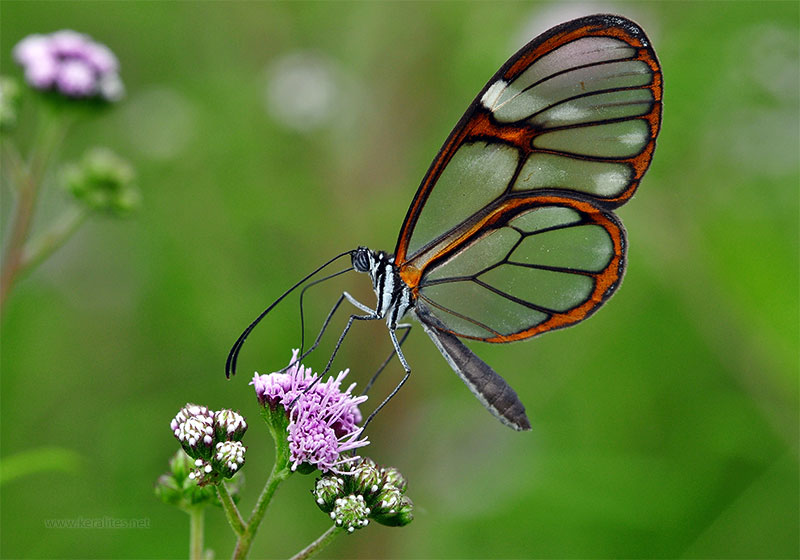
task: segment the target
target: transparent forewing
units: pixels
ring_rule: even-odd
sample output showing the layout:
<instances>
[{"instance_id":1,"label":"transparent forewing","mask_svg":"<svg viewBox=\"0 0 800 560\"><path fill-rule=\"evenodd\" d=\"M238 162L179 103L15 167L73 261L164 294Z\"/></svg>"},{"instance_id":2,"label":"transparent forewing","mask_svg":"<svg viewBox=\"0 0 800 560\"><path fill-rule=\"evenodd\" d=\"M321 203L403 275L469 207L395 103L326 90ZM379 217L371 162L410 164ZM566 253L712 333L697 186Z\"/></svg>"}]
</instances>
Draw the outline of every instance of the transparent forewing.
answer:
<instances>
[{"instance_id":1,"label":"transparent forewing","mask_svg":"<svg viewBox=\"0 0 800 560\"><path fill-rule=\"evenodd\" d=\"M510 59L484 87L450 135L425 176L402 226L396 250L396 263L409 269L405 280L419 279L419 272L454 240L473 227L491 207L499 207L512 197L554 193L587 200L606 211L625 203L633 194L651 161L661 117L662 77L658 61L646 35L636 24L618 16L598 15L565 23L534 39Z\"/></svg>"},{"instance_id":2,"label":"transparent forewing","mask_svg":"<svg viewBox=\"0 0 800 560\"><path fill-rule=\"evenodd\" d=\"M414 253L424 244L440 236L455 227L467 217L476 213L504 194L516 171L519 160L518 150L505 144L496 143L476 142L463 144L456 152L438 180L437 187L431 194L427 203L422 211L422 216L409 242L409 253Z\"/></svg>"},{"instance_id":3,"label":"transparent forewing","mask_svg":"<svg viewBox=\"0 0 800 560\"><path fill-rule=\"evenodd\" d=\"M563 197L512 197L499 206L471 231L439 254L421 274L417 296L426 302L432 312L454 335L494 342L505 342L525 338L578 322L591 314L611 295L619 284L624 268L625 245L624 230L614 215L603 211L586 201Z\"/></svg>"}]
</instances>

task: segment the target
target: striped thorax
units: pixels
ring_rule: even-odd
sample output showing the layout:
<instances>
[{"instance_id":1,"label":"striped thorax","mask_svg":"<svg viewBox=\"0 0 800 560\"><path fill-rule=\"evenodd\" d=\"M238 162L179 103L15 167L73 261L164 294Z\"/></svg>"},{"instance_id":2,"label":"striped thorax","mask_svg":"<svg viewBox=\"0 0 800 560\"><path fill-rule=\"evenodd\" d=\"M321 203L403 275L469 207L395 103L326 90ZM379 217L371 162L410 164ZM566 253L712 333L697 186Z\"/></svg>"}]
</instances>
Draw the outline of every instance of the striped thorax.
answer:
<instances>
[{"instance_id":1,"label":"striped thorax","mask_svg":"<svg viewBox=\"0 0 800 560\"><path fill-rule=\"evenodd\" d=\"M394 262L394 257L383 251L373 251L365 247L360 247L352 252L351 259L353 266L356 271L369 274L377 297L376 315L385 319L390 329L394 329L397 323L414 305L414 298L410 288L401 280Z\"/></svg>"}]
</instances>

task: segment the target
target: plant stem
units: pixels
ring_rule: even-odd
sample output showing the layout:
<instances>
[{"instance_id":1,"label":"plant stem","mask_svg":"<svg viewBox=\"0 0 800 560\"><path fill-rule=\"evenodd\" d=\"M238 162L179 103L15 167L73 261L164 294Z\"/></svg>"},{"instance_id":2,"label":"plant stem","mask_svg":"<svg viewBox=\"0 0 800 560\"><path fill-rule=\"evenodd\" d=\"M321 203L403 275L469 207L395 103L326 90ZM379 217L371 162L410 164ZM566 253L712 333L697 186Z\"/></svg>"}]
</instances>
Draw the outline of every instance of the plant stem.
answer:
<instances>
[{"instance_id":1,"label":"plant stem","mask_svg":"<svg viewBox=\"0 0 800 560\"><path fill-rule=\"evenodd\" d=\"M262 409L262 414L267 424L275 445L275 462L269 477L245 527L237 542L233 555L233 560L246 558L252 543L253 539L264 516L267 508L279 484L288 478L293 472L290 467L290 458L289 445L286 436L286 429L288 425L288 419L283 408L279 406L274 411L268 406Z\"/></svg>"},{"instance_id":2,"label":"plant stem","mask_svg":"<svg viewBox=\"0 0 800 560\"><path fill-rule=\"evenodd\" d=\"M255 535L266 511L267 507L273 496L279 484L291 474L291 470L286 465L282 465L279 469L279 461L276 462L245 528L238 540L233 555L233 559L242 559L246 558Z\"/></svg>"},{"instance_id":3,"label":"plant stem","mask_svg":"<svg viewBox=\"0 0 800 560\"><path fill-rule=\"evenodd\" d=\"M191 560L203 560L203 555L204 521L205 509L201 507L196 507L189 510L190 520L190 552L189 556Z\"/></svg>"},{"instance_id":4,"label":"plant stem","mask_svg":"<svg viewBox=\"0 0 800 560\"><path fill-rule=\"evenodd\" d=\"M57 249L64 244L69 237L81 226L90 214L87 208L75 206L70 208L63 214L58 219L48 230L26 243L23 248L23 252L19 268L19 272L35 267L48 257Z\"/></svg>"},{"instance_id":5,"label":"plant stem","mask_svg":"<svg viewBox=\"0 0 800 560\"><path fill-rule=\"evenodd\" d=\"M221 481L216 487L219 499L226 514L229 523L237 535L241 537L245 531L246 527L244 520L243 520L226 487L224 481Z\"/></svg>"},{"instance_id":6,"label":"plant stem","mask_svg":"<svg viewBox=\"0 0 800 560\"><path fill-rule=\"evenodd\" d=\"M323 549L337 536L345 530L337 525L333 525L319 537L305 548L292 557L291 560L304 560L310 558L318 553Z\"/></svg>"},{"instance_id":7,"label":"plant stem","mask_svg":"<svg viewBox=\"0 0 800 560\"><path fill-rule=\"evenodd\" d=\"M18 275L23 270L24 247L33 219L37 196L51 157L58 149L67 131L69 123L47 107L41 114L40 129L37 144L34 148L27 164L16 149L8 141L5 151L11 161L13 182L16 183L18 198L14 214L11 232L2 261L2 273L0 273L0 311L5 309L5 302Z\"/></svg>"},{"instance_id":8,"label":"plant stem","mask_svg":"<svg viewBox=\"0 0 800 560\"><path fill-rule=\"evenodd\" d=\"M22 260L24 246L31 224L37 196L38 184L17 151L11 147L7 147L6 151L12 171L12 175L17 187L18 198L13 219L13 223L2 264L2 273L0 277L0 305L4 309L4 304L19 271Z\"/></svg>"}]
</instances>

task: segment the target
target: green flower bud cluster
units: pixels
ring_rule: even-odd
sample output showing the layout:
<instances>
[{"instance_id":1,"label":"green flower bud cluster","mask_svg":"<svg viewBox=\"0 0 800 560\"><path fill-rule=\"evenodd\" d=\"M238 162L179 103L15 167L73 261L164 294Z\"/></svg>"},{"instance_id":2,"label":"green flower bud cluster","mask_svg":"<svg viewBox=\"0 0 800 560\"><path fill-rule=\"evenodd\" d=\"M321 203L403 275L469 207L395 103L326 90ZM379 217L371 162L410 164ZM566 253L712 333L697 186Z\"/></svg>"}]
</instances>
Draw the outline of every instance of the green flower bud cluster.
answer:
<instances>
[{"instance_id":1,"label":"green flower bud cluster","mask_svg":"<svg viewBox=\"0 0 800 560\"><path fill-rule=\"evenodd\" d=\"M105 212L115 215L125 215L137 208L140 202L140 192L134 184L134 172L131 165L106 148L94 148L86 153L80 162L68 165L63 172L63 177L67 189L73 196L91 209Z\"/></svg>"},{"instance_id":2,"label":"green flower bud cluster","mask_svg":"<svg viewBox=\"0 0 800 560\"><path fill-rule=\"evenodd\" d=\"M413 520L413 504L405 494L408 482L397 469L392 467L384 468L378 467L371 459L363 457L352 469L349 474L328 474L317 479L313 493L317 504L323 512L328 513L336 525L344 528L351 533L368 525L370 519L387 526L405 526Z\"/></svg>"}]
</instances>

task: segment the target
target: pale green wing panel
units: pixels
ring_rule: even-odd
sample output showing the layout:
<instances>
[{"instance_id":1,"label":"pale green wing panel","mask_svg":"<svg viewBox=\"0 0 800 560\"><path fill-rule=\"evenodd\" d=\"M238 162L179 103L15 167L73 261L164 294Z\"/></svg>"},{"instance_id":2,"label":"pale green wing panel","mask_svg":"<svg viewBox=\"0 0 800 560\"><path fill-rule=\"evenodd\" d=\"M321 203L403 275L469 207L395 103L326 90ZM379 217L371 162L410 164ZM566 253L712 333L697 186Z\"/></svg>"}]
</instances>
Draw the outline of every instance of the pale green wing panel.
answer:
<instances>
[{"instance_id":1,"label":"pale green wing panel","mask_svg":"<svg viewBox=\"0 0 800 560\"><path fill-rule=\"evenodd\" d=\"M492 110L496 119L501 122L517 122L534 118L560 105L565 109L569 102L589 95L593 100L584 107L597 112L596 106L612 105L620 100L602 99L609 96L597 95L599 93L649 85L652 80L652 71L645 62L637 60L625 60L580 67L549 77L516 94L507 101L497 104ZM576 104L572 110L572 118L567 120L572 124L586 118L586 114ZM602 118L591 118L583 122L591 122ZM622 99L629 100L624 95ZM645 114L646 110L638 114Z\"/></svg>"},{"instance_id":2,"label":"pale green wing panel","mask_svg":"<svg viewBox=\"0 0 800 560\"><path fill-rule=\"evenodd\" d=\"M428 286L420 290L422 297L430 304L432 313L438 317L442 322L457 333L469 336L485 338L488 332L492 335L509 335L526 329L547 319L549 314L514 301L503 294L499 294L473 280L466 280ZM462 321L454 321L458 317Z\"/></svg>"},{"instance_id":3,"label":"pale green wing panel","mask_svg":"<svg viewBox=\"0 0 800 560\"><path fill-rule=\"evenodd\" d=\"M444 260L433 265L423 274L418 295L429 304L432 313L457 335L485 339L508 337L533 328L561 314L569 314L582 307L596 308L608 294L599 294L597 279L607 273L616 257L618 263L623 249L622 232L617 223L602 225L598 214L582 212L568 203L558 204L544 204L525 209L508 211L509 217ZM613 234L618 236L616 246Z\"/></svg>"},{"instance_id":4,"label":"pale green wing panel","mask_svg":"<svg viewBox=\"0 0 800 560\"><path fill-rule=\"evenodd\" d=\"M535 268L509 264L503 264L479 276L478 280L482 283L497 290L546 309L558 312L567 311L585 302L591 294L594 288L594 279L590 276L567 272Z\"/></svg>"},{"instance_id":5,"label":"pale green wing panel","mask_svg":"<svg viewBox=\"0 0 800 560\"><path fill-rule=\"evenodd\" d=\"M556 228L576 224L582 220L581 214L574 209L563 206L544 206L537 208L521 212L509 221L509 225L518 230L524 235L547 229Z\"/></svg>"},{"instance_id":6,"label":"pale green wing panel","mask_svg":"<svg viewBox=\"0 0 800 560\"><path fill-rule=\"evenodd\" d=\"M528 158L512 187L513 191L520 192L538 189L553 188L574 190L600 197L612 198L621 194L634 178L634 170L629 164L621 162L595 161L583 158L549 153L533 153Z\"/></svg>"},{"instance_id":7,"label":"pale green wing panel","mask_svg":"<svg viewBox=\"0 0 800 560\"><path fill-rule=\"evenodd\" d=\"M550 230L525 236L508 257L509 261L525 265L541 267L550 267L589 272L598 272L604 269L615 255L614 244L610 235L603 227L593 224L583 224L574 226Z\"/></svg>"},{"instance_id":8,"label":"pale green wing panel","mask_svg":"<svg viewBox=\"0 0 800 560\"><path fill-rule=\"evenodd\" d=\"M534 148L596 158L631 158L639 154L650 141L650 129L647 121L640 119L562 129L544 133L534 138L533 143Z\"/></svg>"},{"instance_id":9,"label":"pale green wing panel","mask_svg":"<svg viewBox=\"0 0 800 560\"><path fill-rule=\"evenodd\" d=\"M559 76L581 66L612 63L635 56L636 51L626 42L610 37L586 37L568 43L543 56L533 63L514 80L509 83L498 81L489 89L483 103L494 113L496 118L502 122L511 122L529 117L542 107L540 100L545 89L554 89L546 83L556 81ZM533 88L538 88L534 93L528 94Z\"/></svg>"},{"instance_id":10,"label":"pale green wing panel","mask_svg":"<svg viewBox=\"0 0 800 560\"><path fill-rule=\"evenodd\" d=\"M519 153L517 149L501 143L474 142L461 145L456 152L442 173L424 206L409 242L407 253L412 255L425 245L463 222L502 195L508 188L516 170L519 160Z\"/></svg>"},{"instance_id":11,"label":"pale green wing panel","mask_svg":"<svg viewBox=\"0 0 800 560\"><path fill-rule=\"evenodd\" d=\"M498 255L508 255L521 239L521 235L517 230L507 227L491 230L491 231L459 252L452 258L437 266L425 277L426 281L431 281L449 278L456 278L473 276L497 263Z\"/></svg>"},{"instance_id":12,"label":"pale green wing panel","mask_svg":"<svg viewBox=\"0 0 800 560\"><path fill-rule=\"evenodd\" d=\"M578 96L550 106L529 119L530 123L541 129L547 129L572 125L597 123L601 121L614 120L640 116L648 113L651 109L654 101L652 92L648 89L626 89L624 90Z\"/></svg>"}]
</instances>

